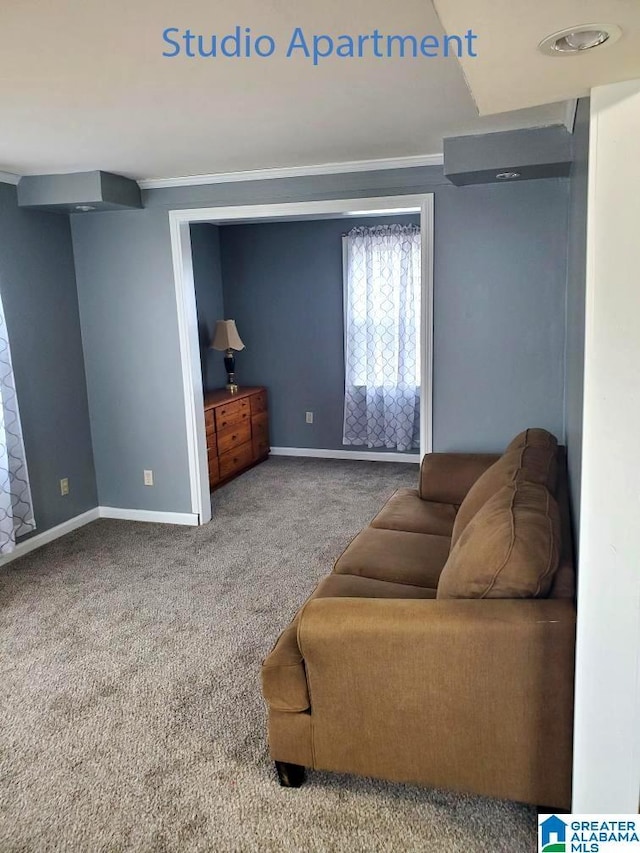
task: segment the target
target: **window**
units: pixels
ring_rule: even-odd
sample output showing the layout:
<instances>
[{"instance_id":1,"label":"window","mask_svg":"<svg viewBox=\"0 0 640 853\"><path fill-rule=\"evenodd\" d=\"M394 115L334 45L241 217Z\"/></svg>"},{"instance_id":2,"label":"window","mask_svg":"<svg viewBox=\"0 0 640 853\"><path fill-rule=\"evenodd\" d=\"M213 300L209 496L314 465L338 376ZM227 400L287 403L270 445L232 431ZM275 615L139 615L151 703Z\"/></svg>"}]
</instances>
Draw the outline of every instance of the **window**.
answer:
<instances>
[{"instance_id":1,"label":"window","mask_svg":"<svg viewBox=\"0 0 640 853\"><path fill-rule=\"evenodd\" d=\"M414 225L386 225L367 228L354 228L344 237L345 335L345 403L343 441L344 445L364 445L404 451L419 447L420 380L421 256L420 228Z\"/></svg>"},{"instance_id":2,"label":"window","mask_svg":"<svg viewBox=\"0 0 640 853\"><path fill-rule=\"evenodd\" d=\"M16 538L34 530L35 526L33 507L14 380L10 347L5 321L2 302L0 298L0 555L10 553L15 548Z\"/></svg>"}]
</instances>

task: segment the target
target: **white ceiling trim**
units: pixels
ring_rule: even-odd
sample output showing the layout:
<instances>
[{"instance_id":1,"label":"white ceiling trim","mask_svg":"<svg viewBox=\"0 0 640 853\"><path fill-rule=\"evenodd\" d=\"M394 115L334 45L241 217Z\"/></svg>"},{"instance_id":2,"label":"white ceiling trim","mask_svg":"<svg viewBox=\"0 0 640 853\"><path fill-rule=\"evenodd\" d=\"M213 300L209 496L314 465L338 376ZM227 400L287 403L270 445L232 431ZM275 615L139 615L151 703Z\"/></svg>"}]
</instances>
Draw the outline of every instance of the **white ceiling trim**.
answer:
<instances>
[{"instance_id":1,"label":"white ceiling trim","mask_svg":"<svg viewBox=\"0 0 640 853\"><path fill-rule=\"evenodd\" d=\"M21 176L16 174L0 171L0 182L2 182L14 185L18 184Z\"/></svg>"},{"instance_id":2,"label":"white ceiling trim","mask_svg":"<svg viewBox=\"0 0 640 853\"><path fill-rule=\"evenodd\" d=\"M573 134L574 130L578 101L577 99L571 99L566 102L565 109L565 116L564 125L569 133Z\"/></svg>"},{"instance_id":3,"label":"white ceiling trim","mask_svg":"<svg viewBox=\"0 0 640 853\"><path fill-rule=\"evenodd\" d=\"M403 157L322 164L296 167L279 167L263 169L158 179L144 179L137 181L142 190L235 182L256 181L273 179L384 170L443 165L443 154L432 155L416 155Z\"/></svg>"}]
</instances>

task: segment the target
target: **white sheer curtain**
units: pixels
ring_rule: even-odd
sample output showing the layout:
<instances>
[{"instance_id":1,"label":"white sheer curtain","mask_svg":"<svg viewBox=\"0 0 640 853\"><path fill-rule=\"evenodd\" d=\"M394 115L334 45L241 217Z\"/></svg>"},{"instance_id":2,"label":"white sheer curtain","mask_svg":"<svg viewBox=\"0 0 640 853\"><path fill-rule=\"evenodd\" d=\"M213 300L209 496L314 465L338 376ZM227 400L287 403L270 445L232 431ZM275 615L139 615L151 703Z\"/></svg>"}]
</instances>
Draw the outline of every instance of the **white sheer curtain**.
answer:
<instances>
[{"instance_id":1,"label":"white sheer curtain","mask_svg":"<svg viewBox=\"0 0 640 853\"><path fill-rule=\"evenodd\" d=\"M354 228L343 239L345 303L345 396L343 441L344 445L364 445L404 451L419 448L420 384L421 245L419 226L412 225L386 225Z\"/></svg>"},{"instance_id":2,"label":"white sheer curtain","mask_svg":"<svg viewBox=\"0 0 640 853\"><path fill-rule=\"evenodd\" d=\"M14 380L10 348L1 297L0 300L0 554L9 553L15 549L16 538L34 530L35 526L33 507Z\"/></svg>"}]
</instances>

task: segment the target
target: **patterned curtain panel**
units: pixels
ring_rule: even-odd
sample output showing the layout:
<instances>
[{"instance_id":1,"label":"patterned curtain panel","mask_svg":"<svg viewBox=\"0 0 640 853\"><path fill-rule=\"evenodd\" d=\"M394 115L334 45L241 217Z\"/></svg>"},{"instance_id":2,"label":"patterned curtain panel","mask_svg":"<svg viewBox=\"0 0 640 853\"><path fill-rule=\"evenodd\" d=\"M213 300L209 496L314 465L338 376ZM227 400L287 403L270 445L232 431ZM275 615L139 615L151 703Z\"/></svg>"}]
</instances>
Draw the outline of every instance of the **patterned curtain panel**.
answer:
<instances>
[{"instance_id":1,"label":"patterned curtain panel","mask_svg":"<svg viewBox=\"0 0 640 853\"><path fill-rule=\"evenodd\" d=\"M2 303L0 298L0 554L7 554L15 549L16 538L30 532L35 529L32 500L13 373L10 348Z\"/></svg>"},{"instance_id":2,"label":"patterned curtain panel","mask_svg":"<svg viewBox=\"0 0 640 853\"><path fill-rule=\"evenodd\" d=\"M343 441L344 445L364 445L404 451L419 448L420 380L421 249L419 226L390 225L353 229L344 237L345 287L345 395Z\"/></svg>"}]
</instances>

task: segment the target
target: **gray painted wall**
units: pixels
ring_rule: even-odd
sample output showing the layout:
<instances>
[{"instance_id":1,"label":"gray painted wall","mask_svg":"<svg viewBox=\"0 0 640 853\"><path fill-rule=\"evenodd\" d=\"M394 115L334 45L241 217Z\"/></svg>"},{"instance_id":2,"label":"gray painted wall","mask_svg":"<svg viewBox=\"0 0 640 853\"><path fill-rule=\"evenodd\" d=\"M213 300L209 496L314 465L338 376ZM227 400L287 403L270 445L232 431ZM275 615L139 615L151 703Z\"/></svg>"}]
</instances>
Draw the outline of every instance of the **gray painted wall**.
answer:
<instances>
[{"instance_id":1,"label":"gray painted wall","mask_svg":"<svg viewBox=\"0 0 640 853\"><path fill-rule=\"evenodd\" d=\"M435 211L434 330L434 448L440 451L473 450L500 451L518 431L529 426L541 426L563 438L563 392L567 217L567 179L549 179L502 185L482 185L444 190L436 195Z\"/></svg>"},{"instance_id":2,"label":"gray painted wall","mask_svg":"<svg viewBox=\"0 0 640 853\"><path fill-rule=\"evenodd\" d=\"M191 512L184 406L168 217L163 209L79 214L71 217L91 421L99 501L106 506L180 512ZM155 487L143 485L143 469L154 470Z\"/></svg>"},{"instance_id":3,"label":"gray painted wall","mask_svg":"<svg viewBox=\"0 0 640 853\"><path fill-rule=\"evenodd\" d=\"M146 208L139 211L96 212L71 215L71 221L89 393L89 402L99 499L102 505L162 511L191 512L187 444L168 214L171 208L366 196L427 191L445 183L441 167L214 185L146 191L143 195ZM143 487L142 470L151 467L155 473L155 487Z\"/></svg>"},{"instance_id":4,"label":"gray painted wall","mask_svg":"<svg viewBox=\"0 0 640 853\"><path fill-rule=\"evenodd\" d=\"M589 99L582 99L578 105L574 135L574 160L570 181L567 286L565 388L565 405L566 437L574 527L578 531L580 519L580 489L582 445L585 314L586 246L589 131Z\"/></svg>"},{"instance_id":5,"label":"gray painted wall","mask_svg":"<svg viewBox=\"0 0 640 853\"><path fill-rule=\"evenodd\" d=\"M190 512L186 433L167 210L171 208L436 192L436 313L442 326L436 331L435 445L438 450L499 449L521 428L536 422L562 435L564 293L566 276L557 274L554 258L566 239L567 180L556 179L505 186L454 187L444 179L441 166L410 169L145 191L146 210L73 215L72 223L94 445L100 502L122 507ZM142 486L142 468L154 468L157 486Z\"/></svg>"},{"instance_id":6,"label":"gray painted wall","mask_svg":"<svg viewBox=\"0 0 640 853\"><path fill-rule=\"evenodd\" d=\"M226 385L227 375L224 368L223 353L212 350L210 346L216 321L225 318L220 250L219 227L207 223L190 225L194 280L198 320L198 326L203 385L204 392Z\"/></svg>"},{"instance_id":7,"label":"gray painted wall","mask_svg":"<svg viewBox=\"0 0 640 853\"><path fill-rule=\"evenodd\" d=\"M388 218L373 217L226 226L220 228L220 236L225 308L228 316L235 319L246 349L236 356L237 375L243 384L265 385L269 388L271 442L273 446L339 449L353 451L358 448L342 444L344 385L342 235L354 227L389 223L419 223L418 215ZM305 424L305 411L314 411L314 424Z\"/></svg>"},{"instance_id":8,"label":"gray painted wall","mask_svg":"<svg viewBox=\"0 0 640 853\"><path fill-rule=\"evenodd\" d=\"M0 286L8 330L36 518L38 534L97 505L97 498L71 237L68 216L19 209L16 187L0 182ZM64 476L70 479L70 495L61 497L58 481Z\"/></svg>"}]
</instances>

